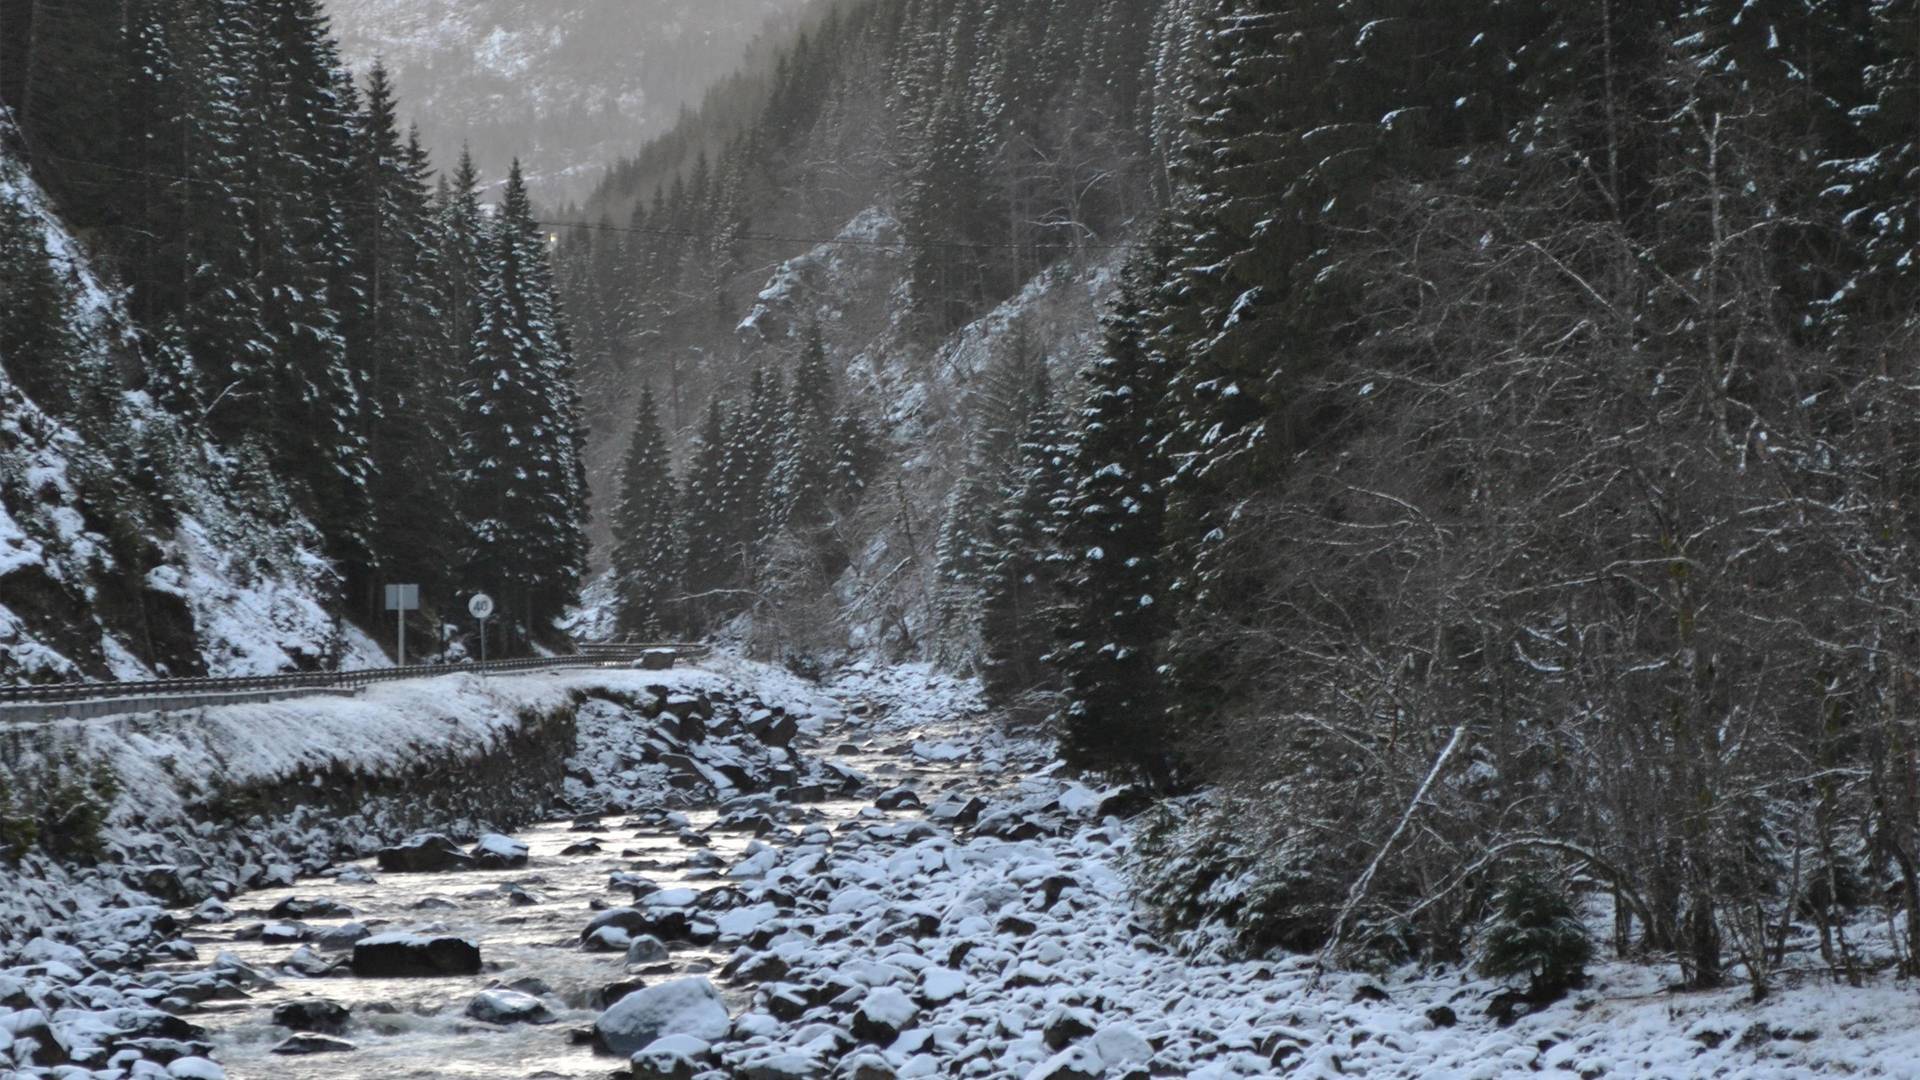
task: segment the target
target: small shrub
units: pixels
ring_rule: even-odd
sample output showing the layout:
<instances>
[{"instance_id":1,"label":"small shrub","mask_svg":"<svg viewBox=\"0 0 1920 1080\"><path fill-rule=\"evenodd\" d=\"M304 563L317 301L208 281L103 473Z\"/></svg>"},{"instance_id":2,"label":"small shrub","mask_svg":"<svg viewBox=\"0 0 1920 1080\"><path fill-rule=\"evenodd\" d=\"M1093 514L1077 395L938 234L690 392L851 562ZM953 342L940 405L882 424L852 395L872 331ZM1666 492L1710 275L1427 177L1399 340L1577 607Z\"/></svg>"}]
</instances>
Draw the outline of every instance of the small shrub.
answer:
<instances>
[{"instance_id":1,"label":"small shrub","mask_svg":"<svg viewBox=\"0 0 1920 1080\"><path fill-rule=\"evenodd\" d=\"M0 857L16 862L36 847L55 859L72 862L95 862L104 854L102 830L119 791L118 777L106 763L82 764L75 752L69 751L57 764L43 771L13 775L14 788L0 786Z\"/></svg>"},{"instance_id":2,"label":"small shrub","mask_svg":"<svg viewBox=\"0 0 1920 1080\"><path fill-rule=\"evenodd\" d=\"M1564 889L1535 873L1520 873L1508 881L1500 891L1493 920L1486 931L1485 949L1479 964L1482 973L1493 978L1512 978L1524 975L1530 979L1528 997L1537 1003L1556 1000L1585 981L1585 968L1594 953L1591 940Z\"/></svg>"}]
</instances>

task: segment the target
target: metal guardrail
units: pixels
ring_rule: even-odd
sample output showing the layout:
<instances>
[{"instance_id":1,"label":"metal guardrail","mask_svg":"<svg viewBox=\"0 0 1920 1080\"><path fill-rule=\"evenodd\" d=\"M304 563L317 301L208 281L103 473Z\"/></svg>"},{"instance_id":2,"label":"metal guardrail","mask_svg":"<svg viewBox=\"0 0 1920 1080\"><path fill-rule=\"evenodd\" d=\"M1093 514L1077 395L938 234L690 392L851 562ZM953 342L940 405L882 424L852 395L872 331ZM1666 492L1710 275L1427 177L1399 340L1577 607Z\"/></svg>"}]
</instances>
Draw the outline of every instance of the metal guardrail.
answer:
<instances>
[{"instance_id":1,"label":"metal guardrail","mask_svg":"<svg viewBox=\"0 0 1920 1080\"><path fill-rule=\"evenodd\" d=\"M709 646L683 643L636 644L616 643L583 643L578 655L435 665L419 665L341 672L317 672L264 676L108 682L73 682L54 684L0 686L0 704L42 704L109 699L171 698L204 694L322 689L357 689L374 683L474 672L507 672L590 667L637 659L646 651L672 649L677 659L703 656L711 651Z\"/></svg>"}]
</instances>

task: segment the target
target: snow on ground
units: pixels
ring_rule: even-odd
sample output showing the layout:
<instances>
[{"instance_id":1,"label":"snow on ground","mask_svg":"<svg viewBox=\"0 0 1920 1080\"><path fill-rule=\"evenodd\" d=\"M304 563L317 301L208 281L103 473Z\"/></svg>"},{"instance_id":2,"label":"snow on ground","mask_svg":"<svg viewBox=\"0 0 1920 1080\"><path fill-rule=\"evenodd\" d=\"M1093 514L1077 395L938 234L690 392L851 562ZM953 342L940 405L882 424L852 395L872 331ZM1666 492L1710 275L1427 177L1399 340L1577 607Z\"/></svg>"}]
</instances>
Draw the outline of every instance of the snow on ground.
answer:
<instances>
[{"instance_id":1,"label":"snow on ground","mask_svg":"<svg viewBox=\"0 0 1920 1080\"><path fill-rule=\"evenodd\" d=\"M54 734L111 763L129 782L107 822L110 849L134 844L186 810L187 793L215 778L269 780L339 761L370 770L402 771L424 751L470 751L512 733L520 712L562 706L587 689L632 696L634 711L599 700L582 707L567 796L585 799L577 784L625 802L703 797L663 783L662 754L637 750L643 699L666 710L640 742L665 738L673 703L728 702L702 750L687 747L681 781L724 765L761 706L817 715L818 738L875 779L863 791L891 809L839 810L840 823L776 828L743 852L718 889L665 889L644 900L649 919L669 919L666 909L708 911L733 957L718 977L732 981L730 1026L652 1046L653 1057L693 1063L707 1080L730 1076L948 1076L1059 1080L1148 1076L1494 1078L1548 1073L1595 1077L1913 1076L1920 1040L1911 988L1887 982L1846 990L1814 975L1786 979L1768 1001L1753 1005L1742 990L1668 993L1668 971L1626 962L1596 964L1589 988L1504 1028L1484 1012L1500 985L1454 967L1319 973L1305 956L1223 961L1180 955L1157 931L1130 874L1133 826L1116 816L1122 802L1064 776L1035 742L1006 737L979 703L977 684L918 667L852 666L827 681L845 713L821 699L821 690L779 671L722 657L696 670L567 672L486 679L464 674L375 687L360 698L288 702L47 727ZM5 936L21 968L0 972L1 1061L10 1042L47 1030L94 1044L168 1022L150 1007L158 987L180 995L192 977L214 992L246 978L230 966L188 976L99 975L80 986L82 971L168 955L169 917L128 891L90 896L85 879L53 880L77 906L67 927L31 941ZM283 821L277 839L296 852L310 830L361 843L371 826ZM855 784L852 767L789 759L802 782L824 774ZM222 858L209 829L178 845L181 860ZM36 886L18 878L0 883L0 912L15 911ZM807 808L760 795L730 802L787 818ZM56 998L50 1014L27 1002L27 991Z\"/></svg>"},{"instance_id":2,"label":"snow on ground","mask_svg":"<svg viewBox=\"0 0 1920 1080\"><path fill-rule=\"evenodd\" d=\"M151 678L167 654L200 656L212 676L258 674L315 666L336 649L336 626L323 607L338 585L336 573L317 555L318 535L302 520L285 521L282 507L249 505L242 478L249 466L226 458L168 416L142 391L113 396L100 426L112 436L52 416L0 368L0 582L0 683L68 680L87 672L123 678ZM120 296L106 285L21 164L0 147L0 199L15 203L38 222L51 267L68 288L67 325L77 345L71 364L98 386L116 385L114 370L137 346ZM162 454L168 466L156 481L170 509L166 523L148 517L138 500L119 500L88 480L125 469L125 459L150 460ZM140 586L183 604L192 624L177 626L118 613L156 610L129 585L142 575L119 562L126 546L108 539L117 530L149 539L158 558ZM152 655L153 636L175 636Z\"/></svg>"},{"instance_id":3,"label":"snow on ground","mask_svg":"<svg viewBox=\"0 0 1920 1080\"><path fill-rule=\"evenodd\" d=\"M317 697L8 727L4 777L16 778L72 769L74 761L106 766L119 788L100 835L107 852L122 854L99 871L66 871L36 857L0 871L0 953L74 904L80 917L132 901L114 863L194 863L196 844L212 845L214 828L197 822L206 802L220 791L266 788L287 779L335 771L377 777L403 777L424 760L476 758L521 731L524 715L569 708L576 694L595 689L646 697L656 685L677 693L717 692L759 676L755 688L766 703L806 712L819 696L784 673L727 659L710 670L680 668L662 672L592 669L497 676L467 674L376 684L353 696ZM267 834L247 848L281 847L293 853L330 852L343 843L365 849L380 841L380 821L315 821L302 818L294 825L260 826ZM230 852L239 861L208 869L244 885L248 875L275 872Z\"/></svg>"},{"instance_id":4,"label":"snow on ground","mask_svg":"<svg viewBox=\"0 0 1920 1080\"><path fill-rule=\"evenodd\" d=\"M1009 789L988 792L977 826L950 825L934 795L950 803L979 784L928 781L928 821L874 819L831 836L816 832L755 867L768 897L799 897L764 925L765 948L735 953L735 969L773 973L717 1055L731 1073L776 1060L847 1072L866 1055L897 1077L943 1075L1065 1080L1146 1075L1212 1078L1259 1076L1489 1078L1563 1072L1586 1077L1802 1077L1812 1075L1912 1076L1920 1054L1912 989L1890 984L1843 991L1814 976L1754 1006L1739 987L1710 993L1666 993L1664 971L1630 962L1597 965L1591 987L1505 1028L1484 1014L1487 1001L1503 987L1458 968L1318 973L1309 956L1223 962L1177 956L1157 933L1129 875L1130 825L1099 813L1103 797L1069 780L1029 775ZM875 703L870 715L854 707L845 731L983 746L996 739L965 685L912 667L844 672L833 684ZM823 1025L844 1025L873 1046L859 1047L822 1035Z\"/></svg>"}]
</instances>

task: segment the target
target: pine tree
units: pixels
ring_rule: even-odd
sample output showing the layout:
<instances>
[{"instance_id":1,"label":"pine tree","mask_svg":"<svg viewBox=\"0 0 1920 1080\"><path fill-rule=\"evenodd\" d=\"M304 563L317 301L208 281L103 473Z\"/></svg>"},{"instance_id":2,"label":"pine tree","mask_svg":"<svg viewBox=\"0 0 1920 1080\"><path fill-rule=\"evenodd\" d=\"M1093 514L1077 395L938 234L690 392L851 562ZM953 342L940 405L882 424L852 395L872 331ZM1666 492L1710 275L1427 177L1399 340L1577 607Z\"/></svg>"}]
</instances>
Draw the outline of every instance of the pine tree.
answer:
<instances>
[{"instance_id":1,"label":"pine tree","mask_svg":"<svg viewBox=\"0 0 1920 1080\"><path fill-rule=\"evenodd\" d=\"M981 632L984 647L983 680L988 697L1003 704L1018 705L1037 691L1053 689L1055 672L1043 663L1052 643L1052 628L1057 619L1057 579L1061 565L1059 513L1064 509L1069 481L1064 419L1053 398L1044 366L1037 371L1032 397L1036 404L1021 439L1018 460L1005 475L1001 502L994 525L994 542L982 575Z\"/></svg>"},{"instance_id":2,"label":"pine tree","mask_svg":"<svg viewBox=\"0 0 1920 1080\"><path fill-rule=\"evenodd\" d=\"M675 624L674 605L680 591L680 558L674 531L677 508L668 447L658 422L657 407L651 389L645 389L642 396L639 414L622 470L620 502L613 519L614 547L612 566L620 632L646 638L659 637Z\"/></svg>"},{"instance_id":3,"label":"pine tree","mask_svg":"<svg viewBox=\"0 0 1920 1080\"><path fill-rule=\"evenodd\" d=\"M683 578L689 598L684 611L694 631L703 632L716 621L716 614L725 608L721 594L731 586L736 565L722 541L736 524L728 515L725 464L727 449L726 434L731 422L718 397L709 403L701 433L693 449L682 494L680 515L687 539Z\"/></svg>"},{"instance_id":4,"label":"pine tree","mask_svg":"<svg viewBox=\"0 0 1920 1080\"><path fill-rule=\"evenodd\" d=\"M570 361L547 287L546 250L533 222L525 185L516 161L487 243L487 271L478 293L477 321L462 405L462 506L471 531L465 561L467 582L476 587L493 589L508 598L509 610L525 616L527 633L538 633L575 595L584 566L584 511L573 391L568 385Z\"/></svg>"},{"instance_id":5,"label":"pine tree","mask_svg":"<svg viewBox=\"0 0 1920 1080\"><path fill-rule=\"evenodd\" d=\"M1157 670L1166 628L1162 555L1166 465L1159 452L1154 391L1163 384L1167 362L1147 347L1151 318L1146 309L1155 272L1164 262L1167 237L1162 231L1148 254L1131 263L1106 327L1106 351L1083 372L1085 388L1065 469L1072 483L1060 520L1061 604L1057 643L1051 658L1067 686L1060 724L1061 751L1066 760L1083 769L1138 775L1163 788L1170 778L1163 675Z\"/></svg>"}]
</instances>

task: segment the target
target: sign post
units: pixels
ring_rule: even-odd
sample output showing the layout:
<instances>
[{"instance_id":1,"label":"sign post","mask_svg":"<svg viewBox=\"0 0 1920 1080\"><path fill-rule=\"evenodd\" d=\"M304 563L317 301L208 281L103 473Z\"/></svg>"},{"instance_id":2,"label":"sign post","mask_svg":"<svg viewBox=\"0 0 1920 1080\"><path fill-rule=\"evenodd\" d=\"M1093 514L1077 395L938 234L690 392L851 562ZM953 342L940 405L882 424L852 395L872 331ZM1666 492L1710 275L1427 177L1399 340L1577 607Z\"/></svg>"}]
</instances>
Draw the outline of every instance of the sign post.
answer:
<instances>
[{"instance_id":1,"label":"sign post","mask_svg":"<svg viewBox=\"0 0 1920 1080\"><path fill-rule=\"evenodd\" d=\"M419 609L419 587L416 583L409 585L387 585L385 589L386 609L396 612L398 625L397 656L397 666L406 667L405 636L406 614Z\"/></svg>"},{"instance_id":2,"label":"sign post","mask_svg":"<svg viewBox=\"0 0 1920 1080\"><path fill-rule=\"evenodd\" d=\"M486 622L496 608L491 597L484 593L476 593L469 600L468 608L471 615L479 621L481 664L486 664Z\"/></svg>"}]
</instances>

